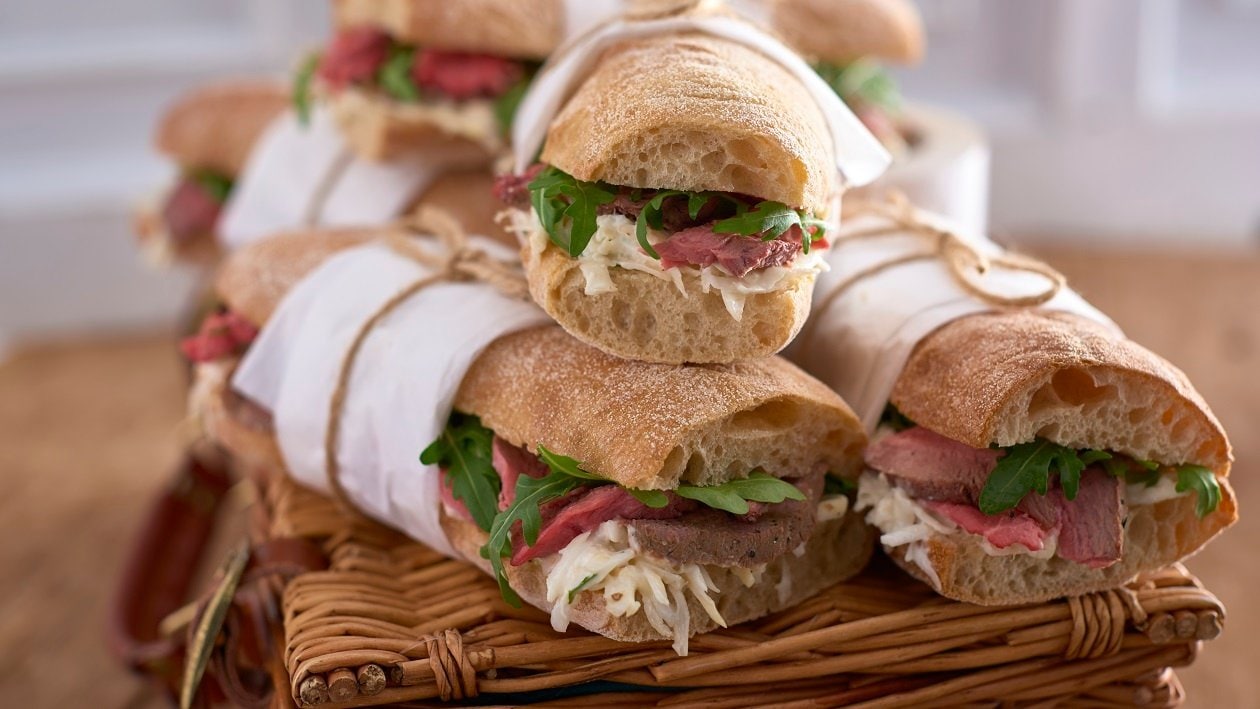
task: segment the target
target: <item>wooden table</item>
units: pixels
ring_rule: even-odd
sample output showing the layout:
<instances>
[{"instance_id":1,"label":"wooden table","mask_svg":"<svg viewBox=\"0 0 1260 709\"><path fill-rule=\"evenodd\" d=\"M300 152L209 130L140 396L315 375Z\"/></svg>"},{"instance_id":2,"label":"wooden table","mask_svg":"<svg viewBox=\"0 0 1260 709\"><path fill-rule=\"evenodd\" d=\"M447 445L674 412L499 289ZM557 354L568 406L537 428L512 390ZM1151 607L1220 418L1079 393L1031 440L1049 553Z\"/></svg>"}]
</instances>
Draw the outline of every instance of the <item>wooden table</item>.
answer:
<instances>
[{"instance_id":1,"label":"wooden table","mask_svg":"<svg viewBox=\"0 0 1260 709\"><path fill-rule=\"evenodd\" d=\"M140 513L177 459L182 411L181 366L169 337L150 336L104 341L56 344L25 351L0 368L0 475L4 482L0 511L0 697L19 700L9 706L159 706L144 686L119 669L105 651L104 616L119 564ZM1232 434L1239 473L1232 478L1242 501L1243 521L1189 564L1230 609L1224 636L1208 645L1195 666L1182 672L1192 707L1260 706L1260 607L1252 594L1260 585L1260 566L1254 552L1260 534L1260 480L1254 479L1260 454L1260 254L1227 254L1190 258L1174 253L1094 252L1064 250L1043 254L1070 276L1079 290L1110 314L1135 338L1185 368Z\"/></svg>"}]
</instances>

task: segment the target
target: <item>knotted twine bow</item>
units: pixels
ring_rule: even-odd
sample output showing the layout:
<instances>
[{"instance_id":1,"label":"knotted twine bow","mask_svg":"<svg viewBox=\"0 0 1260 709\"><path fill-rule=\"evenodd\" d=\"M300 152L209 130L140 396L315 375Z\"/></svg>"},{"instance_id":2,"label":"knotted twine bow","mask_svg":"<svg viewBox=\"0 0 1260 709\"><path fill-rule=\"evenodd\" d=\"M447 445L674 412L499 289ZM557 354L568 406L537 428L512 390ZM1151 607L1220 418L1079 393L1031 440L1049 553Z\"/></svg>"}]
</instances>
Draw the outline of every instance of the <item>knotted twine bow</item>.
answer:
<instances>
[{"instance_id":1,"label":"knotted twine bow","mask_svg":"<svg viewBox=\"0 0 1260 709\"><path fill-rule=\"evenodd\" d=\"M828 294L828 300L860 281L899 266L919 261L938 259L944 264L954 281L970 295L989 304L1010 307L1034 307L1052 300L1066 285L1066 278L1053 268L1035 259L1007 252L987 256L955 232L932 223L917 210L903 193L893 190L888 193L884 201L859 202L848 217L878 216L890 223L839 235L833 242L834 247L852 241L910 235L919 237L929 245L926 250L907 254L875 264L852 275ZM1047 285L1042 291L1024 295L1010 295L985 288L977 279L996 269L1027 273L1045 278Z\"/></svg>"},{"instance_id":2,"label":"knotted twine bow","mask_svg":"<svg viewBox=\"0 0 1260 709\"><path fill-rule=\"evenodd\" d=\"M802 344L809 344L823 315L840 296L861 281L898 267L922 261L940 260L956 283L971 296L991 305L1002 307L1036 307L1053 299L1066 285L1066 278L1053 268L1035 259L1007 252L991 256L985 254L954 232L926 219L899 190L890 190L884 200L859 201L855 207L847 211L846 218L879 217L885 222L863 229L841 233L832 240L832 249L849 242L882 238L912 236L924 241L927 248L905 254L873 264L851 275L828 292L816 307L801 338ZM1031 274L1046 279L1047 285L1041 292L1019 295L1011 295L987 289L979 282L978 278L998 269Z\"/></svg>"},{"instance_id":3,"label":"knotted twine bow","mask_svg":"<svg viewBox=\"0 0 1260 709\"><path fill-rule=\"evenodd\" d=\"M341 364L330 404L325 440L325 464L329 485L336 498L348 509L357 510L340 481L338 450L342 414L357 356L371 332L400 305L429 286L440 283L479 282L488 284L510 298L528 299L528 287L519 262L498 259L482 249L468 243L468 237L459 222L445 210L422 206L409 218L397 222L386 232L385 243L397 253L427 268L430 272L387 300L360 326ZM430 235L436 239L436 248L424 248L417 236Z\"/></svg>"}]
</instances>

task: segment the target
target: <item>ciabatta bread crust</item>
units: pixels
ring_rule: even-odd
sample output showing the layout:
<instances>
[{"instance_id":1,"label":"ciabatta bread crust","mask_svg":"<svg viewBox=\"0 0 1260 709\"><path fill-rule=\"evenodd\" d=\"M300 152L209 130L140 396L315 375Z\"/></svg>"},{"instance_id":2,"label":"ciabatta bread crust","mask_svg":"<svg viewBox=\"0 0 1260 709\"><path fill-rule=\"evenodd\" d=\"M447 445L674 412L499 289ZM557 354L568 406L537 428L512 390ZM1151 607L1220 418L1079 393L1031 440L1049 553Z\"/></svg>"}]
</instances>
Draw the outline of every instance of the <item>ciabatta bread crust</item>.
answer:
<instances>
[{"instance_id":1,"label":"ciabatta bread crust","mask_svg":"<svg viewBox=\"0 0 1260 709\"><path fill-rule=\"evenodd\" d=\"M456 410L480 416L484 424L510 443L536 451L539 444L580 461L589 470L625 486L646 489L673 489L681 482L710 485L741 477L758 468L777 477L794 477L823 466L839 475L854 475L865 436L855 415L837 395L780 357L726 365L660 365L620 359L579 342L557 327L547 326L505 336L491 345L470 367L453 403Z\"/></svg>"},{"instance_id":2,"label":"ciabatta bread crust","mask_svg":"<svg viewBox=\"0 0 1260 709\"><path fill-rule=\"evenodd\" d=\"M980 543L980 537L962 532L934 536L926 541L926 555L939 581L939 586L913 561L907 560L905 547L892 548L888 554L910 574L936 588L942 595L956 600L983 605L1007 605L1042 602L1056 598L1106 590L1123 585L1143 573L1157 570L1192 554L1237 520L1237 500L1226 479L1220 479L1221 501L1217 509L1201 520L1195 514L1196 496L1191 494L1152 504L1129 507L1123 546L1123 558L1109 568L1095 569L1058 557L1042 560L1023 554L996 556L986 553Z\"/></svg>"},{"instance_id":3,"label":"ciabatta bread crust","mask_svg":"<svg viewBox=\"0 0 1260 709\"><path fill-rule=\"evenodd\" d=\"M459 222L467 234L489 237L510 248L517 247L516 239L495 221L495 214L502 206L493 193L494 177L487 169L469 169L445 173L434 181L406 212L410 213L420 206L443 209Z\"/></svg>"},{"instance_id":4,"label":"ciabatta bread crust","mask_svg":"<svg viewBox=\"0 0 1260 709\"><path fill-rule=\"evenodd\" d=\"M523 252L531 295L538 304L573 336L602 350L629 359L668 364L733 362L768 357L785 348L801 329L810 311L815 273L790 274L776 291L747 295L741 318L737 321L726 308L721 293L715 289L704 293L698 273L684 266L682 279L687 293L681 293L673 282L643 272L615 267L608 269L616 292L586 295L581 263L550 242L537 258Z\"/></svg>"},{"instance_id":5,"label":"ciabatta bread crust","mask_svg":"<svg viewBox=\"0 0 1260 709\"><path fill-rule=\"evenodd\" d=\"M288 108L291 99L283 86L275 82L259 80L238 80L216 83L200 87L180 96L161 117L155 136L155 147L187 169L208 169L233 178L241 172L254 146L268 126Z\"/></svg>"},{"instance_id":6,"label":"ciabatta bread crust","mask_svg":"<svg viewBox=\"0 0 1260 709\"><path fill-rule=\"evenodd\" d=\"M625 42L610 49L552 122L541 159L579 179L633 187L733 192L776 201L824 216L838 187L832 140L825 119L808 91L785 69L751 48L705 36L685 34Z\"/></svg>"},{"instance_id":7,"label":"ciabatta bread crust","mask_svg":"<svg viewBox=\"0 0 1260 709\"><path fill-rule=\"evenodd\" d=\"M723 569L710 569L710 575L720 590L711 595L728 627L793 606L828 587L852 577L865 567L872 553L874 535L857 514L847 514L840 519L819 523L800 557L790 552L768 564L758 584L746 588L733 572ZM670 640L653 629L642 612L629 616L616 617L607 613L602 592L583 591L576 596L568 617L577 625L615 640L630 642ZM442 511L441 524L453 547L468 561L490 573L490 565L478 552L488 536L473 523L449 516ZM552 605L546 598L546 576L540 562L535 560L518 567L508 564L506 568L510 586L529 604L549 612ZM687 594L692 634L710 631L717 627L693 596Z\"/></svg>"},{"instance_id":8,"label":"ciabatta bread crust","mask_svg":"<svg viewBox=\"0 0 1260 709\"><path fill-rule=\"evenodd\" d=\"M771 0L773 27L787 42L802 54L814 59L837 63L845 63L864 57L912 65L920 60L924 50L924 28L917 8L908 0Z\"/></svg>"},{"instance_id":9,"label":"ciabatta bread crust","mask_svg":"<svg viewBox=\"0 0 1260 709\"><path fill-rule=\"evenodd\" d=\"M1229 443L1218 420L1182 372L1157 355L1090 320L1068 314L1021 310L971 315L946 324L920 342L897 381L890 401L913 422L973 447L1008 446L1041 437L1072 448L1116 451L1138 459L1173 465L1191 463L1206 466L1221 476L1227 475L1232 458Z\"/></svg>"},{"instance_id":10,"label":"ciabatta bread crust","mask_svg":"<svg viewBox=\"0 0 1260 709\"><path fill-rule=\"evenodd\" d=\"M264 326L289 290L332 255L345 249L365 243L380 234L378 229L350 229L285 233L257 242L230 254L216 275L214 286L219 298L230 309L259 327Z\"/></svg>"},{"instance_id":11,"label":"ciabatta bread crust","mask_svg":"<svg viewBox=\"0 0 1260 709\"><path fill-rule=\"evenodd\" d=\"M564 11L560 0L338 0L334 3L335 21L339 27L371 25L380 27L400 42L444 50L490 54L519 59L543 59L559 44L564 34Z\"/></svg>"}]
</instances>

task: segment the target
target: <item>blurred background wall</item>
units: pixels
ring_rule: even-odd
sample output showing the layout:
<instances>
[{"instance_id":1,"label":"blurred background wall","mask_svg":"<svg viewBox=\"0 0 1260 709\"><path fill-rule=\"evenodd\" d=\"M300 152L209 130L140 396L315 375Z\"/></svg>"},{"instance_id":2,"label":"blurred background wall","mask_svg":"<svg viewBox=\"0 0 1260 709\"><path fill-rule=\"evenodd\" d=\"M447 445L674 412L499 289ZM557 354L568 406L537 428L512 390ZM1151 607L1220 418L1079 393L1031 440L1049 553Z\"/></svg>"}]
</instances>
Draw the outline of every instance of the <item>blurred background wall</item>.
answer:
<instances>
[{"instance_id":1,"label":"blurred background wall","mask_svg":"<svg viewBox=\"0 0 1260 709\"><path fill-rule=\"evenodd\" d=\"M1056 239L1103 245L1236 249L1256 247L1260 236L1260 0L918 0L929 28L928 57L921 67L899 72L909 99L952 106L974 117L989 131L994 150L991 222L995 231L1029 241ZM169 167L150 149L150 135L158 110L181 90L212 77L248 73L286 74L303 49L326 34L327 5L304 0L112 0L92 3L70 0L0 0L0 349L7 342L168 324L190 288L190 274L157 273L140 263L130 241L130 206L160 186Z\"/></svg>"}]
</instances>

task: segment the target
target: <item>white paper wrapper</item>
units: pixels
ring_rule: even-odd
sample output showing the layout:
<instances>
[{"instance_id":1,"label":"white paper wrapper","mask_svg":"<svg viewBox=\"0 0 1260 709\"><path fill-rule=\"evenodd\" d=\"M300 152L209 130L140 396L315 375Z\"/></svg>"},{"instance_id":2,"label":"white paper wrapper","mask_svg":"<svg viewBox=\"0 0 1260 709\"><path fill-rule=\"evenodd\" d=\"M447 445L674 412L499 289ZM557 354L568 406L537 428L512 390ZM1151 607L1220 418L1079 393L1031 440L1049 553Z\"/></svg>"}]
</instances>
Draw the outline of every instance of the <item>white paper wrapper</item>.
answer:
<instances>
[{"instance_id":1,"label":"white paper wrapper","mask_svg":"<svg viewBox=\"0 0 1260 709\"><path fill-rule=\"evenodd\" d=\"M810 92L826 119L834 145L837 170L848 187L869 184L888 168L892 157L835 93L799 55L775 38L746 21L726 16L701 17L675 17L647 20L617 19L597 28L561 48L537 76L519 108L514 121L512 135L516 170L521 173L534 161L542 146L552 120L578 85L591 71L604 50L617 43L632 39L690 32L698 32L745 45L761 53L793 74Z\"/></svg>"},{"instance_id":2,"label":"white paper wrapper","mask_svg":"<svg viewBox=\"0 0 1260 709\"><path fill-rule=\"evenodd\" d=\"M827 256L832 270L820 275L814 296L815 311L805 330L788 351L788 357L829 385L851 405L870 434L874 432L893 388L915 345L938 327L962 316L995 310L993 306L969 294L954 279L943 261L934 259L899 265L854 283L825 308L821 307L831 292L859 272L906 254L923 252L929 245L924 238L907 234L838 243ZM979 281L986 291L1013 297L1044 292L1048 281L1038 275L994 268ZM1114 323L1075 292L1065 288L1040 308L1078 314L1119 330ZM950 228L983 254L993 256L1002 251L993 241L938 218L938 225ZM882 217L849 218L837 237L887 223Z\"/></svg>"},{"instance_id":3,"label":"white paper wrapper","mask_svg":"<svg viewBox=\"0 0 1260 709\"><path fill-rule=\"evenodd\" d=\"M983 234L987 231L989 185L990 150L981 128L970 120L954 112L935 107L913 104L905 108L903 122L918 134L920 140L903 156L898 156L886 173L868 187L846 195L846 199L879 196L885 189L894 188L904 193L916 207L946 217L971 233Z\"/></svg>"},{"instance_id":4,"label":"white paper wrapper","mask_svg":"<svg viewBox=\"0 0 1260 709\"><path fill-rule=\"evenodd\" d=\"M228 200L219 228L220 242L231 251L281 231L299 228L374 225L389 221L397 216L447 168L443 156L414 154L379 163L355 158L329 111L314 106L308 125L302 125L294 112L286 112L268 128L251 155Z\"/></svg>"},{"instance_id":5,"label":"white paper wrapper","mask_svg":"<svg viewBox=\"0 0 1260 709\"><path fill-rule=\"evenodd\" d=\"M401 304L372 331L359 352L342 413L339 449L340 482L356 508L445 554L454 555L439 525L439 476L437 468L420 464L418 455L444 428L455 394L469 366L490 343L507 333L551 322L534 304L509 298L484 283L439 283L432 284ZM272 411L280 449L292 477L315 489L330 493L325 462L325 440L330 402L343 359L360 327L391 297L430 272L426 268L379 243L350 250L329 260L290 291L240 364L232 382L239 392ZM481 237L470 241L498 257L513 258L514 253Z\"/></svg>"}]
</instances>

